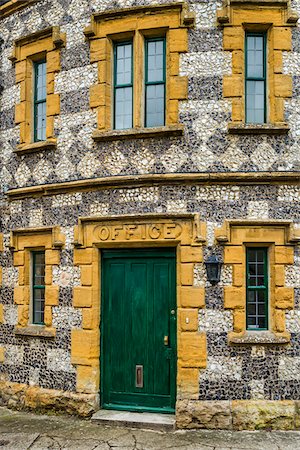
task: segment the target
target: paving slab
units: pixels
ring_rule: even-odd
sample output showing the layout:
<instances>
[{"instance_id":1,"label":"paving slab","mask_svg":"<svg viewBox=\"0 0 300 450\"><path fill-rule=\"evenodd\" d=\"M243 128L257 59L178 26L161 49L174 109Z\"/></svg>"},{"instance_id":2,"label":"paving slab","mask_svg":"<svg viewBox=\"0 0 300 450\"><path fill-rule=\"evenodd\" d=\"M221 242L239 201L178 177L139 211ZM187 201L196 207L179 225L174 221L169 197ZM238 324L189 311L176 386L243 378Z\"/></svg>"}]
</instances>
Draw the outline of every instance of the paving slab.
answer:
<instances>
[{"instance_id":1,"label":"paving slab","mask_svg":"<svg viewBox=\"0 0 300 450\"><path fill-rule=\"evenodd\" d=\"M20 450L29 449L35 441L39 436L39 434L37 433L16 433L8 432L6 433L1 433L0 436L0 448L3 449L7 449Z\"/></svg>"},{"instance_id":2,"label":"paving slab","mask_svg":"<svg viewBox=\"0 0 300 450\"><path fill-rule=\"evenodd\" d=\"M134 428L152 429L165 431L168 430L175 430L175 415L165 414L158 414L142 412L114 411L116 410L99 410L92 416L91 421L97 423L106 425L125 426L130 426Z\"/></svg>"}]
</instances>

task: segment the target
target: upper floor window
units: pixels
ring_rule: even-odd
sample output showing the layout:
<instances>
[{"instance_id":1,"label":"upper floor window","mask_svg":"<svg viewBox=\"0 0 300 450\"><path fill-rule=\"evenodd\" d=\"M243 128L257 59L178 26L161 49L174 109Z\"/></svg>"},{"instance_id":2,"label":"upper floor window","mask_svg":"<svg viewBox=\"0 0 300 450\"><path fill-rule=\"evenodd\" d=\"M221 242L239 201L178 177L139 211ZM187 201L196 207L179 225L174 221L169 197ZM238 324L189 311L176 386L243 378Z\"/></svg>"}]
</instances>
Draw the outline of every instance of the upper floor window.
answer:
<instances>
[{"instance_id":1,"label":"upper floor window","mask_svg":"<svg viewBox=\"0 0 300 450\"><path fill-rule=\"evenodd\" d=\"M266 122L267 105L266 100L266 39L266 33L246 33L246 40L245 38L246 48L245 50L246 54L245 62L246 61L245 73L246 85L246 123L261 124Z\"/></svg>"},{"instance_id":2,"label":"upper floor window","mask_svg":"<svg viewBox=\"0 0 300 450\"><path fill-rule=\"evenodd\" d=\"M94 140L116 139L130 137L152 137L156 135L182 135L184 126L179 123L179 102L188 98L188 78L179 74L180 54L188 51L188 35L187 28L194 25L194 15L188 12L184 4L176 4L142 6L94 14L91 25L85 29L85 34L90 40L90 51L91 63L98 63L98 82L90 88L90 106L96 110L98 121L98 128L93 134Z\"/></svg>"},{"instance_id":3,"label":"upper floor window","mask_svg":"<svg viewBox=\"0 0 300 450\"><path fill-rule=\"evenodd\" d=\"M166 83L165 68L165 37L160 38L151 38L145 39L145 61L143 78L145 84L144 89L143 102L145 106L144 111L144 127L157 127L165 125L165 87ZM138 76L134 81L133 54L133 41L128 42L114 43L114 128L118 130L121 129L128 129L133 127L133 113L134 109L133 98L134 84L138 80Z\"/></svg>"},{"instance_id":4,"label":"upper floor window","mask_svg":"<svg viewBox=\"0 0 300 450\"><path fill-rule=\"evenodd\" d=\"M286 72L283 62L286 52L292 51L292 27L297 25L298 16L291 8L289 2L273 2L269 1L261 2L240 0L230 1L222 0L222 9L218 10L218 22L224 27L223 38L223 49L232 53L232 73L223 75L223 96L231 100L231 121L228 125L228 132L239 134L286 134L289 130L285 108L286 99L292 98L292 75Z\"/></svg>"},{"instance_id":5,"label":"upper floor window","mask_svg":"<svg viewBox=\"0 0 300 450\"><path fill-rule=\"evenodd\" d=\"M18 153L24 153L42 150L46 148L52 148L56 146L56 139L54 131L54 117L60 113L60 95L54 92L54 81L56 73L60 71L60 49L64 44L65 36L60 31L58 26L53 26L15 40L13 53L10 58L15 65L16 82L20 85L20 101L15 108L15 121L20 129L20 142L15 151Z\"/></svg>"},{"instance_id":6,"label":"upper floor window","mask_svg":"<svg viewBox=\"0 0 300 450\"><path fill-rule=\"evenodd\" d=\"M34 63L34 131L33 129L34 137L34 142L42 141L46 141L46 61L42 60Z\"/></svg>"},{"instance_id":7,"label":"upper floor window","mask_svg":"<svg viewBox=\"0 0 300 450\"><path fill-rule=\"evenodd\" d=\"M268 249L265 247L256 247L250 248L247 248L247 263L246 267L247 281L247 312L246 310L247 326L247 330L264 330L268 329L268 253Z\"/></svg>"}]
</instances>

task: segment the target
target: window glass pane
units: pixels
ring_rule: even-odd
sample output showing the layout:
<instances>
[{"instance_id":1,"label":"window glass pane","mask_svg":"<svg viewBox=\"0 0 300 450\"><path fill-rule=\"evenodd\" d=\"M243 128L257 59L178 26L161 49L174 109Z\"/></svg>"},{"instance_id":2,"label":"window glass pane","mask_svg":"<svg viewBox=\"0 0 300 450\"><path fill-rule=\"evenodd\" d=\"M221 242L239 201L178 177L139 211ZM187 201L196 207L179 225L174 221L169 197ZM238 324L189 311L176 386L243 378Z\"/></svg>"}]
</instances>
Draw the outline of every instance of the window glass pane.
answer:
<instances>
[{"instance_id":1,"label":"window glass pane","mask_svg":"<svg viewBox=\"0 0 300 450\"><path fill-rule=\"evenodd\" d=\"M46 63L44 62L36 64L36 85L35 90L36 88L35 94L37 102L38 101L47 99L46 98Z\"/></svg>"},{"instance_id":2,"label":"window glass pane","mask_svg":"<svg viewBox=\"0 0 300 450\"><path fill-rule=\"evenodd\" d=\"M46 102L42 102L44 103L38 103L36 106L36 140L40 141L46 140Z\"/></svg>"},{"instance_id":3,"label":"window glass pane","mask_svg":"<svg viewBox=\"0 0 300 450\"><path fill-rule=\"evenodd\" d=\"M164 100L165 94L164 92L165 88L163 83L158 85L148 85L146 88L146 127L164 126L164 112L165 98Z\"/></svg>"},{"instance_id":4,"label":"window glass pane","mask_svg":"<svg viewBox=\"0 0 300 450\"><path fill-rule=\"evenodd\" d=\"M45 294L45 289L39 289L35 288L33 294L33 323L41 324L44 323L44 314Z\"/></svg>"},{"instance_id":5,"label":"window glass pane","mask_svg":"<svg viewBox=\"0 0 300 450\"><path fill-rule=\"evenodd\" d=\"M45 253L35 253L34 256L34 269L33 278L34 276L33 282L35 286L40 286L45 284L44 278L45 276Z\"/></svg>"},{"instance_id":6,"label":"window glass pane","mask_svg":"<svg viewBox=\"0 0 300 450\"><path fill-rule=\"evenodd\" d=\"M247 96L246 100L247 104L247 123L264 123L265 119L265 85L264 81L247 81L246 86L246 96Z\"/></svg>"},{"instance_id":7,"label":"window glass pane","mask_svg":"<svg viewBox=\"0 0 300 450\"><path fill-rule=\"evenodd\" d=\"M264 78L264 58L263 43L264 39L263 36L248 36L247 41L247 76L255 78Z\"/></svg>"},{"instance_id":8,"label":"window glass pane","mask_svg":"<svg viewBox=\"0 0 300 450\"><path fill-rule=\"evenodd\" d=\"M158 40L154 41L147 41L147 52L148 56L147 67L147 82L155 82L164 81L164 40Z\"/></svg>"},{"instance_id":9,"label":"window glass pane","mask_svg":"<svg viewBox=\"0 0 300 450\"><path fill-rule=\"evenodd\" d=\"M131 86L126 88L117 88L115 91L115 129L125 129L132 128L132 90Z\"/></svg>"},{"instance_id":10,"label":"window glass pane","mask_svg":"<svg viewBox=\"0 0 300 450\"><path fill-rule=\"evenodd\" d=\"M116 60L115 62L116 66L115 70L116 72L116 78L115 82L116 86L121 85L132 84L132 46L131 42L126 44L118 44L116 47Z\"/></svg>"},{"instance_id":11,"label":"window glass pane","mask_svg":"<svg viewBox=\"0 0 300 450\"><path fill-rule=\"evenodd\" d=\"M34 89L34 141L42 141L46 140L46 62L39 62L34 65L35 75L34 82L35 80Z\"/></svg>"}]
</instances>

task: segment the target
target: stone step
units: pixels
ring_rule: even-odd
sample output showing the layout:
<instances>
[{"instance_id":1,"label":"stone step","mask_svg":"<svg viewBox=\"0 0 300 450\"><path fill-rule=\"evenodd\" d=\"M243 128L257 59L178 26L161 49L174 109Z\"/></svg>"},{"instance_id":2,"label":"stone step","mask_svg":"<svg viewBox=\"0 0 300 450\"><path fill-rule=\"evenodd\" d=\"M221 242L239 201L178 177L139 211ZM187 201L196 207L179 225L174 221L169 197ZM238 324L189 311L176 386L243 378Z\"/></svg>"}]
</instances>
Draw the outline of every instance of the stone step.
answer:
<instances>
[{"instance_id":1,"label":"stone step","mask_svg":"<svg viewBox=\"0 0 300 450\"><path fill-rule=\"evenodd\" d=\"M164 431L169 431L175 429L175 415L169 414L152 413L144 412L131 412L127 411L107 410L98 410L91 418L92 421L100 424L116 426L123 426L135 428L148 429L152 429Z\"/></svg>"}]
</instances>

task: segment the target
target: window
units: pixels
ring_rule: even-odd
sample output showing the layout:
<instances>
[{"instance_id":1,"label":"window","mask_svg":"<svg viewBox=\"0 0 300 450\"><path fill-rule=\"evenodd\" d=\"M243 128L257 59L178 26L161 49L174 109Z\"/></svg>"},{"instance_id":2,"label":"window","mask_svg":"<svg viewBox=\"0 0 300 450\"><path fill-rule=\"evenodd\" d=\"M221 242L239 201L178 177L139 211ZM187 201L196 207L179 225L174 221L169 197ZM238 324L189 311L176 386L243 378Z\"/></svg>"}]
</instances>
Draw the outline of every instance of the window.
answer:
<instances>
[{"instance_id":1,"label":"window","mask_svg":"<svg viewBox=\"0 0 300 450\"><path fill-rule=\"evenodd\" d=\"M245 71L246 77L246 122L255 124L264 123L266 122L266 37L265 33L246 33L246 47L245 51L246 55L246 66Z\"/></svg>"},{"instance_id":2,"label":"window","mask_svg":"<svg viewBox=\"0 0 300 450\"><path fill-rule=\"evenodd\" d=\"M132 128L133 124L133 46L132 42L128 42L124 43L117 43L114 47L114 129L125 129Z\"/></svg>"},{"instance_id":3,"label":"window","mask_svg":"<svg viewBox=\"0 0 300 450\"><path fill-rule=\"evenodd\" d=\"M44 325L45 294L45 251L36 251L32 253L32 324L39 324Z\"/></svg>"},{"instance_id":4,"label":"window","mask_svg":"<svg viewBox=\"0 0 300 450\"><path fill-rule=\"evenodd\" d=\"M54 81L56 73L60 71L60 50L65 41L65 35L61 33L58 26L52 26L29 35L18 38L14 43L14 48L10 59L15 65L16 82L19 84L20 92L20 103L16 104L15 109L15 123L20 127L20 144L17 145L15 152L21 154L40 151L47 149L55 148L56 144L56 139L54 129L54 119L60 112L60 94L54 93Z\"/></svg>"},{"instance_id":5,"label":"window","mask_svg":"<svg viewBox=\"0 0 300 450\"><path fill-rule=\"evenodd\" d=\"M145 44L145 126L148 127L163 126L165 123L165 85L166 81L165 72L165 38L157 38L155 39L146 39Z\"/></svg>"},{"instance_id":6,"label":"window","mask_svg":"<svg viewBox=\"0 0 300 450\"><path fill-rule=\"evenodd\" d=\"M188 28L194 26L194 14L189 12L186 5L181 3L140 6L93 14L92 24L83 31L90 42L90 62L98 64L98 82L90 87L90 105L97 115L98 127L93 134L93 139L100 141L124 139L164 136L178 136L183 134L184 125L179 122L179 105L181 100L186 100L188 96L188 77L179 73L180 54L188 51Z\"/></svg>"},{"instance_id":7,"label":"window","mask_svg":"<svg viewBox=\"0 0 300 450\"><path fill-rule=\"evenodd\" d=\"M46 61L40 61L35 63L34 64L34 142L42 141L46 140Z\"/></svg>"},{"instance_id":8,"label":"window","mask_svg":"<svg viewBox=\"0 0 300 450\"><path fill-rule=\"evenodd\" d=\"M268 248L258 248L247 248L247 266L246 270L247 278L247 330L264 330L268 329Z\"/></svg>"},{"instance_id":9,"label":"window","mask_svg":"<svg viewBox=\"0 0 300 450\"><path fill-rule=\"evenodd\" d=\"M145 127L157 127L165 125L165 49L165 37L160 38L152 38L145 39L145 71L144 75L145 83L144 97L145 109ZM128 129L133 127L133 42L114 43L114 129Z\"/></svg>"},{"instance_id":10,"label":"window","mask_svg":"<svg viewBox=\"0 0 300 450\"><path fill-rule=\"evenodd\" d=\"M223 49L232 53L232 74L225 74L223 78L223 97L231 101L231 120L228 124L228 133L237 134L268 134L275 135L288 133L290 125L286 122L285 105L286 99L292 98L292 77L290 73L286 73L283 63L286 53L292 51L292 27L297 26L298 17L293 11L288 2L255 1L247 2L243 0L228 1L222 0L222 8L218 10L218 20L223 29Z\"/></svg>"}]
</instances>

